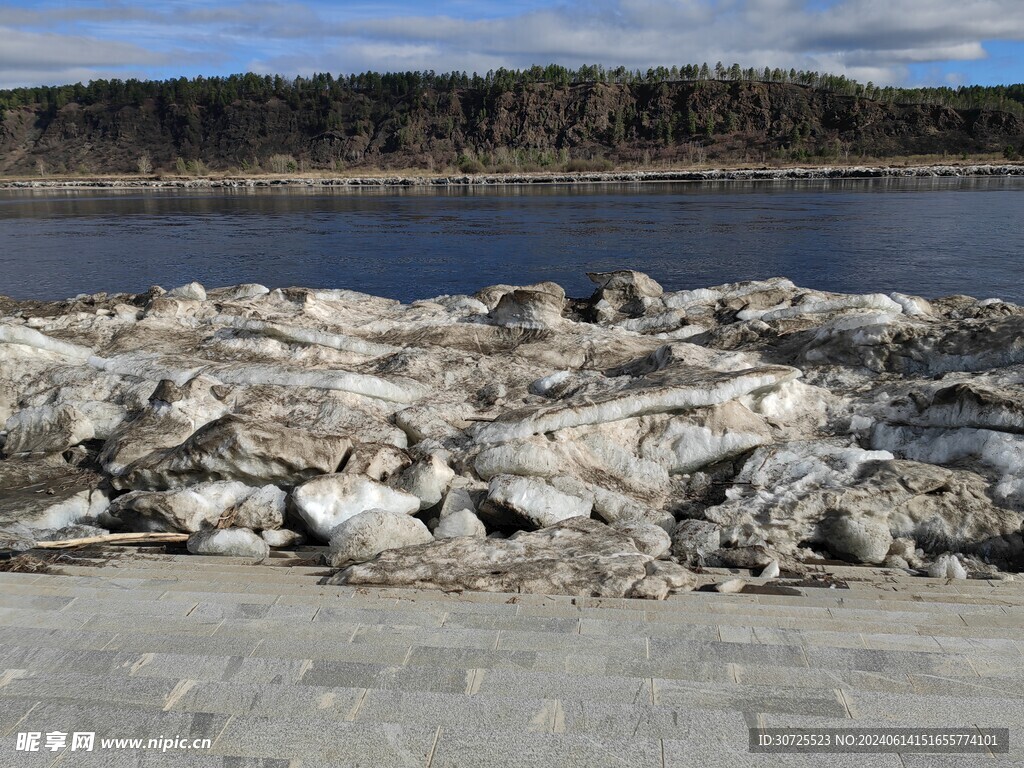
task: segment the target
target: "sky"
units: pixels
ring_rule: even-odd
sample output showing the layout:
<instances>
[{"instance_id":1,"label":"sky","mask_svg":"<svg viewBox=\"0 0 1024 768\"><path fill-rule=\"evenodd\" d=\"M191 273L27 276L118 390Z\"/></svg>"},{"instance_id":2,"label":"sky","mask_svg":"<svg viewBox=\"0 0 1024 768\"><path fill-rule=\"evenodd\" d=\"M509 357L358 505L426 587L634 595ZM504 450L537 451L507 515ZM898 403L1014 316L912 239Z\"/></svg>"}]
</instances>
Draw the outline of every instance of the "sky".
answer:
<instances>
[{"instance_id":1,"label":"sky","mask_svg":"<svg viewBox=\"0 0 1024 768\"><path fill-rule=\"evenodd\" d=\"M248 71L285 75L433 69L475 71L553 63L574 66L593 64L639 68L703 62L820 70L850 76L864 82L910 86L1017 83L1024 81L1024 0L487 0L436 2L409 0L352 1L300 0L175 0L128 2L124 0L0 0L0 87L83 82L99 78L161 78L223 75Z\"/></svg>"}]
</instances>

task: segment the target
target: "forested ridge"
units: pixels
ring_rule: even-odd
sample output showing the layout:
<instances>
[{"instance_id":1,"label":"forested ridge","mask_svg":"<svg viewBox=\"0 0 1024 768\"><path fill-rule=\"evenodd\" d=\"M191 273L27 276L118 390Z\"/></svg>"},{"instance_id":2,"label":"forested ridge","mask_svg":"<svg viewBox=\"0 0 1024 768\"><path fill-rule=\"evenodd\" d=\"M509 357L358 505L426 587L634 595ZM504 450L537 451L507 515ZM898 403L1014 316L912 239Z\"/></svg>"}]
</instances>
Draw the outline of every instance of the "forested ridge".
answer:
<instances>
[{"instance_id":1,"label":"forested ridge","mask_svg":"<svg viewBox=\"0 0 1024 768\"><path fill-rule=\"evenodd\" d=\"M326 73L292 79L252 74L161 81L111 80L0 91L0 173L201 173L206 171L281 172L358 167L456 169L464 171L569 169L663 162L698 164L711 161L845 160L919 154L970 154L999 152L1015 158L1024 142L1024 85L906 89L877 86L819 72L775 69L756 70L720 64L657 67L644 71L590 66L572 70L556 65L478 74L421 72L367 73L336 77Z\"/></svg>"}]
</instances>

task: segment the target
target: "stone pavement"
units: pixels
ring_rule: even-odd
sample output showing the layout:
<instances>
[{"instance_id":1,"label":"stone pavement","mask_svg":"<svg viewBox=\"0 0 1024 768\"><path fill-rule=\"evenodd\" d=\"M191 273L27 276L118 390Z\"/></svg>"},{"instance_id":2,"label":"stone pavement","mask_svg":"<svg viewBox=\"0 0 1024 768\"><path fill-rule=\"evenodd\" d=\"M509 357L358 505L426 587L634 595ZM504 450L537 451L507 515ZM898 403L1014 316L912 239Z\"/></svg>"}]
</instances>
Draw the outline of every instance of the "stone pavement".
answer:
<instances>
[{"instance_id":1,"label":"stone pavement","mask_svg":"<svg viewBox=\"0 0 1024 768\"><path fill-rule=\"evenodd\" d=\"M0 766L319 768L373 767L488 768L507 766L688 768L804 766L903 768L1024 765L1024 580L947 582L864 568L831 568L850 589L800 588L798 595L689 593L662 602L322 586L323 567L254 565L243 560L135 553L112 560L60 565L61 575L0 573ZM1011 755L757 755L748 752L748 727L1010 727ZM95 749L15 751L17 732L96 732ZM99 738L210 738L209 750L100 749Z\"/></svg>"}]
</instances>

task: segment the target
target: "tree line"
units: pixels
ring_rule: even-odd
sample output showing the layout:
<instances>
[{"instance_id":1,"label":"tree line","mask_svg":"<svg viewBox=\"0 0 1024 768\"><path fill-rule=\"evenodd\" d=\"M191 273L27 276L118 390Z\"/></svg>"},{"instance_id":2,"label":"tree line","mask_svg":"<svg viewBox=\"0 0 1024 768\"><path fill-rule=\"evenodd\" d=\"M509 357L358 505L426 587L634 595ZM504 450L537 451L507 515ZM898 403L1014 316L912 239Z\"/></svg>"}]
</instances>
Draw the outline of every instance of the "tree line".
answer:
<instances>
[{"instance_id":1,"label":"tree line","mask_svg":"<svg viewBox=\"0 0 1024 768\"><path fill-rule=\"evenodd\" d=\"M931 104L960 109L993 109L1024 115L1024 84L984 86L902 88L864 83L843 76L806 70L774 68L743 68L737 63L727 66L721 62L643 69L589 65L573 69L558 65L536 66L525 69L499 69L481 73L419 71L351 74L336 77L327 72L287 79L279 75L235 74L223 77L180 78L158 81L131 79L101 79L70 85L25 87L0 91L0 119L4 110L29 107L45 112L55 112L72 102L81 105L103 104L117 108L150 104L163 105L223 107L241 100L264 101L274 98L288 102L292 107L323 106L354 93L385 100L470 90L484 92L491 97L541 83L564 87L594 83L644 85L674 82L733 81L792 84L839 94L901 104Z\"/></svg>"}]
</instances>

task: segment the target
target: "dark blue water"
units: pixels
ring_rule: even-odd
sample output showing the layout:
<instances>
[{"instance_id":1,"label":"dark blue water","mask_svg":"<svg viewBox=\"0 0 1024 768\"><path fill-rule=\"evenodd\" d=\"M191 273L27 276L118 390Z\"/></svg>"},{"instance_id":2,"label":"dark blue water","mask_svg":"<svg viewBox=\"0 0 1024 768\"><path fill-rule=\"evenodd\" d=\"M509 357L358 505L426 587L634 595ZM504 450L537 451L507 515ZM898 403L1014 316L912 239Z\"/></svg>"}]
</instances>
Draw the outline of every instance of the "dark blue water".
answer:
<instances>
[{"instance_id":1,"label":"dark blue water","mask_svg":"<svg viewBox=\"0 0 1024 768\"><path fill-rule=\"evenodd\" d=\"M583 273L629 267L647 272L672 290L782 274L807 287L846 292L904 291L930 297L958 293L1024 302L1024 180L1018 178L690 184L559 186L440 190L323 190L68 192L0 191L0 293L19 298L62 298L82 293L144 290L154 283L169 287L195 279L209 287L255 281L271 286L343 287L406 300L471 291L489 284L556 280L572 295L587 295L592 288Z\"/></svg>"}]
</instances>

